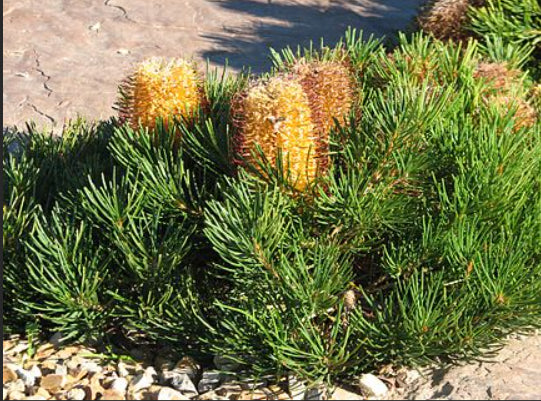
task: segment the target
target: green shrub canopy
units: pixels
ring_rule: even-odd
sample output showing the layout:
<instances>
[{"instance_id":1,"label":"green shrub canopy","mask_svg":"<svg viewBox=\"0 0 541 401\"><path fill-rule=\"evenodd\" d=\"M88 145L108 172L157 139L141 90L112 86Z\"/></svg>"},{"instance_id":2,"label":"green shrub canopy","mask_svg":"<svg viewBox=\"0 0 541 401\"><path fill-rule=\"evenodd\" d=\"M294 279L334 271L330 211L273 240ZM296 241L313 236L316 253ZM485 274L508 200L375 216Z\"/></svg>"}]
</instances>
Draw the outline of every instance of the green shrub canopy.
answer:
<instances>
[{"instance_id":1,"label":"green shrub canopy","mask_svg":"<svg viewBox=\"0 0 541 401\"><path fill-rule=\"evenodd\" d=\"M64 130L63 137L52 137L29 126L26 134L8 132L3 135L5 199L3 217L4 305L3 324L12 331L21 331L27 322L36 322L44 330L61 331L73 340L112 341L119 334L133 334L174 346L181 352L201 357L217 354L230 356L251 374L292 372L312 381L335 380L386 364L419 364L442 358L472 358L496 345L507 332L541 326L541 125L538 118L531 124L516 126L517 110L533 84L525 74L516 78L505 109L485 100L485 82L474 77L480 62L500 62L518 69L525 60L520 47L492 41L492 54L473 42L463 45L443 44L420 34L400 38L400 44L389 54L379 42L350 30L335 49L325 48L274 53L275 73L286 71L296 59L348 59L358 95L347 125L336 123L331 135L329 169L307 191L298 193L279 168L262 158L257 170L237 165L229 109L232 97L246 86L249 78L208 75L204 88L209 104L192 123L158 124L155 132L118 125L114 120L95 125L77 121Z\"/></svg>"}]
</instances>

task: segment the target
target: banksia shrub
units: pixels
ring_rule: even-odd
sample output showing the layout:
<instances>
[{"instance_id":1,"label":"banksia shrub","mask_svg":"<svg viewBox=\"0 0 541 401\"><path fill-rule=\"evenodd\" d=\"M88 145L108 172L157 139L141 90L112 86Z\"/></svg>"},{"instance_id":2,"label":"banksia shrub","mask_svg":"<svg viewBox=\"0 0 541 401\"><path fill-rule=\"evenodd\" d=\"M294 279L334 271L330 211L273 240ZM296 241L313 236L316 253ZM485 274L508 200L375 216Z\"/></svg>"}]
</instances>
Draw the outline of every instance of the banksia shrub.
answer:
<instances>
[{"instance_id":1,"label":"banksia shrub","mask_svg":"<svg viewBox=\"0 0 541 401\"><path fill-rule=\"evenodd\" d=\"M168 60L161 58L151 58L138 65L132 75L127 78L121 85L119 89L120 95L118 106L121 120L129 123L135 129L139 124L151 130L155 128L157 119L162 119L166 128L170 117L190 118L205 102L205 98L201 80L193 64L183 59L174 59Z\"/></svg>"},{"instance_id":2,"label":"banksia shrub","mask_svg":"<svg viewBox=\"0 0 541 401\"><path fill-rule=\"evenodd\" d=\"M410 39L401 34L398 48L391 50L350 37L334 51L293 55L262 79L248 83L244 77L225 80L206 74L204 115L169 127L182 133L182 148L172 147L177 139L159 125L150 136L112 121L92 128L80 123L56 137L30 130L21 137L3 134L5 203L3 224L4 300L3 323L20 333L29 321L46 330L61 331L67 339L103 340L104 349L120 350L154 343L207 365L215 355L239 365L231 379L295 376L309 388L336 383L385 366L416 365L460 358L478 358L514 329L541 328L541 120L531 121L527 101L538 108L541 91L519 70L530 54L512 44L451 44L418 33ZM197 82L195 71L181 61L185 74L171 72L173 65L141 68L124 91L130 123L154 125L154 117L186 117L204 102L198 84L190 85L192 97L187 97L182 78ZM326 146L334 121L345 125L332 133L332 169L322 171L330 156ZM353 67L354 95L347 90L349 62ZM235 172L234 156L247 164ZM146 87L147 103L133 100L143 92ZM269 181L259 186L258 177Z\"/></svg>"},{"instance_id":3,"label":"banksia shrub","mask_svg":"<svg viewBox=\"0 0 541 401\"><path fill-rule=\"evenodd\" d=\"M236 128L235 142L238 154L242 157L245 162L259 169L257 146L258 146L272 166L276 166L277 161L281 154L284 173L290 172L288 180L297 190L303 190L315 179L319 164L318 145L316 134L315 125L312 120L309 99L298 79L290 75L280 75L256 83L235 98L232 111L234 123Z\"/></svg>"}]
</instances>

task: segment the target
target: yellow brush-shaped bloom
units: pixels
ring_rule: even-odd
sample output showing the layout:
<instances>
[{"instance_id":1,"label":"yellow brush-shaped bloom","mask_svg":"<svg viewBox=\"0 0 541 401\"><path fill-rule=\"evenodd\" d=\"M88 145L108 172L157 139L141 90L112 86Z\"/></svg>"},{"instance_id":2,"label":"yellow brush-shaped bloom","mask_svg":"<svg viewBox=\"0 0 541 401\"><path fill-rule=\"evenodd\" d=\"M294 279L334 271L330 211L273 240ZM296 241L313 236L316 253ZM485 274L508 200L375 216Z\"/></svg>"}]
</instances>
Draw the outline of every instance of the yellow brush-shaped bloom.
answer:
<instances>
[{"instance_id":1,"label":"yellow brush-shaped bloom","mask_svg":"<svg viewBox=\"0 0 541 401\"><path fill-rule=\"evenodd\" d=\"M312 115L312 120L315 126L318 145L317 154L319 158L320 167L325 167L328 163L328 143L330 131L335 126L335 119L341 124L347 124L349 114L353 104L353 85L348 68L343 63L326 61L305 63L304 60L299 60L293 69L298 76L305 92L308 97Z\"/></svg>"},{"instance_id":2,"label":"yellow brush-shaped bloom","mask_svg":"<svg viewBox=\"0 0 541 401\"><path fill-rule=\"evenodd\" d=\"M281 149L285 173L288 167L290 172L289 179L296 189L303 190L315 179L318 170L317 151L317 139L315 133L315 127L311 119L311 112L307 96L298 80L289 76L277 76L264 81L256 83L246 91L236 103L234 112L237 117L237 138L238 150L247 162L257 166L257 161L252 159L257 143L269 161L274 165Z\"/></svg>"},{"instance_id":3,"label":"yellow brush-shaped bloom","mask_svg":"<svg viewBox=\"0 0 541 401\"><path fill-rule=\"evenodd\" d=\"M189 118L194 111L202 104L203 98L200 79L192 63L182 59L174 59L168 60L161 58L151 58L138 65L133 74L120 88L124 98L120 100L120 111L121 117L129 121L130 125L135 128L139 123L150 129L154 128L158 117L163 119L166 126L171 116Z\"/></svg>"}]
</instances>

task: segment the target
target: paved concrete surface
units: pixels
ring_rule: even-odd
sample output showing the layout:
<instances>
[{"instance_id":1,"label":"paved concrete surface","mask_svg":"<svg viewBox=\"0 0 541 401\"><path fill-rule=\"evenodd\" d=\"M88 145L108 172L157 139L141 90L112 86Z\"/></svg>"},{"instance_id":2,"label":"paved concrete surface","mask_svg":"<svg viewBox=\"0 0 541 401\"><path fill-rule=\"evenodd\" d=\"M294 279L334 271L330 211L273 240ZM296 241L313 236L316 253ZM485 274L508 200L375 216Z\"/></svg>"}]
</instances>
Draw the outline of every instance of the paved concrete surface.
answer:
<instances>
[{"instance_id":1,"label":"paved concrete surface","mask_svg":"<svg viewBox=\"0 0 541 401\"><path fill-rule=\"evenodd\" d=\"M406 28L425 0L68 0L3 0L3 125L23 125L24 121L32 119L41 124L61 124L66 117L73 117L78 113L93 118L106 118L115 113L111 108L115 100L117 85L133 64L149 56L183 56L202 61L208 58L213 66L223 66L226 58L234 72L247 65L252 66L254 73L268 70L268 47L280 48L290 45L305 44L324 36L330 45L341 36L349 25L377 35L392 35L396 30Z\"/></svg>"},{"instance_id":2,"label":"paved concrete surface","mask_svg":"<svg viewBox=\"0 0 541 401\"><path fill-rule=\"evenodd\" d=\"M483 362L471 363L460 366L454 366L447 369L437 369L431 372L410 389L406 398L417 400L431 399L452 400L484 399L491 400L541 400L541 334L528 336L517 336L509 341L493 359Z\"/></svg>"}]
</instances>

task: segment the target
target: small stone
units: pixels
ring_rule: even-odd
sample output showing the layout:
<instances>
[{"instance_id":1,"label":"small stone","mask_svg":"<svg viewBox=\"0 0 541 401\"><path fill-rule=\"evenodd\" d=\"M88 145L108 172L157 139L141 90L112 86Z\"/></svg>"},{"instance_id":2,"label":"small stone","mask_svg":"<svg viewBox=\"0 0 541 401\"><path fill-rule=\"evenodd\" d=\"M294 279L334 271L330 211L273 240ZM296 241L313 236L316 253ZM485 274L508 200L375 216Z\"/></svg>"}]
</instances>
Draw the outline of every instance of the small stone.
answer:
<instances>
[{"instance_id":1,"label":"small stone","mask_svg":"<svg viewBox=\"0 0 541 401\"><path fill-rule=\"evenodd\" d=\"M58 375L67 376L68 372L68 370L67 366L63 365L57 365L55 370L55 374Z\"/></svg>"},{"instance_id":2,"label":"small stone","mask_svg":"<svg viewBox=\"0 0 541 401\"><path fill-rule=\"evenodd\" d=\"M154 382L152 375L149 375L145 373L137 375L132 381L131 386L131 391L136 392L150 387Z\"/></svg>"},{"instance_id":3,"label":"small stone","mask_svg":"<svg viewBox=\"0 0 541 401\"><path fill-rule=\"evenodd\" d=\"M227 400L227 398L222 396L220 396L213 391L209 391L205 393L200 395L200 396L196 398L199 400Z\"/></svg>"},{"instance_id":4,"label":"small stone","mask_svg":"<svg viewBox=\"0 0 541 401\"><path fill-rule=\"evenodd\" d=\"M237 399L240 400L267 400L268 396L267 395L264 391L260 390L256 390L252 391L244 391L239 395Z\"/></svg>"},{"instance_id":5,"label":"small stone","mask_svg":"<svg viewBox=\"0 0 541 401\"><path fill-rule=\"evenodd\" d=\"M37 378L41 378L42 377L42 373L41 370L38 365L34 365L29 371L33 376Z\"/></svg>"},{"instance_id":6,"label":"small stone","mask_svg":"<svg viewBox=\"0 0 541 401\"><path fill-rule=\"evenodd\" d=\"M196 381L202 367L191 357L185 356L177 363L173 370L175 372L182 374L187 374L192 381Z\"/></svg>"},{"instance_id":7,"label":"small stone","mask_svg":"<svg viewBox=\"0 0 541 401\"><path fill-rule=\"evenodd\" d=\"M122 362L119 362L117 366L117 371L119 376L121 377L125 377L129 375L130 373L128 370L127 366Z\"/></svg>"},{"instance_id":8,"label":"small stone","mask_svg":"<svg viewBox=\"0 0 541 401\"><path fill-rule=\"evenodd\" d=\"M117 54L125 56L126 55L130 54L130 50L123 48L121 48L117 50Z\"/></svg>"},{"instance_id":9,"label":"small stone","mask_svg":"<svg viewBox=\"0 0 541 401\"><path fill-rule=\"evenodd\" d=\"M307 400L323 400L327 399L327 392L324 386L319 386L317 387L313 387L306 390L304 399Z\"/></svg>"},{"instance_id":10,"label":"small stone","mask_svg":"<svg viewBox=\"0 0 541 401\"><path fill-rule=\"evenodd\" d=\"M38 348L34 357L34 359L39 360L43 360L48 358L55 353L54 345L50 343L42 345Z\"/></svg>"},{"instance_id":11,"label":"small stone","mask_svg":"<svg viewBox=\"0 0 541 401\"><path fill-rule=\"evenodd\" d=\"M29 344L25 342L21 342L11 349L10 350L8 354L11 355L16 355L26 351L29 347Z\"/></svg>"},{"instance_id":12,"label":"small stone","mask_svg":"<svg viewBox=\"0 0 541 401\"><path fill-rule=\"evenodd\" d=\"M195 386L187 374L183 374L174 376L170 382L170 385L175 389L179 391L188 397L193 396L197 396L198 392Z\"/></svg>"},{"instance_id":13,"label":"small stone","mask_svg":"<svg viewBox=\"0 0 541 401\"><path fill-rule=\"evenodd\" d=\"M85 370L89 373L101 373L103 370L103 368L95 362L91 361L85 361L80 364L80 369Z\"/></svg>"},{"instance_id":14,"label":"small stone","mask_svg":"<svg viewBox=\"0 0 541 401\"><path fill-rule=\"evenodd\" d=\"M367 397L374 397L378 398L385 397L388 393L388 389L386 385L378 378L372 374L363 374L360 378L359 383L359 387L364 395Z\"/></svg>"},{"instance_id":15,"label":"small stone","mask_svg":"<svg viewBox=\"0 0 541 401\"><path fill-rule=\"evenodd\" d=\"M296 375L289 374L288 377L288 385L289 393L292 399L295 400L300 400L304 399L305 394L306 390L306 385L295 376Z\"/></svg>"},{"instance_id":16,"label":"small stone","mask_svg":"<svg viewBox=\"0 0 541 401\"><path fill-rule=\"evenodd\" d=\"M234 396L240 395L243 391L243 389L240 385L232 384L224 384L219 387L215 390L214 390L216 394L220 395L218 396L223 396L230 399Z\"/></svg>"},{"instance_id":17,"label":"small stone","mask_svg":"<svg viewBox=\"0 0 541 401\"><path fill-rule=\"evenodd\" d=\"M3 343L3 353L5 353L11 349L14 345L14 342L8 340L4 340Z\"/></svg>"},{"instance_id":18,"label":"small stone","mask_svg":"<svg viewBox=\"0 0 541 401\"><path fill-rule=\"evenodd\" d=\"M420 370L414 369L406 371L405 384L410 385L418 381L422 376L421 372L418 371Z\"/></svg>"},{"instance_id":19,"label":"small stone","mask_svg":"<svg viewBox=\"0 0 541 401\"><path fill-rule=\"evenodd\" d=\"M344 303L346 310L352 310L355 308L356 304L356 295L354 291L350 289L344 293Z\"/></svg>"},{"instance_id":20,"label":"small stone","mask_svg":"<svg viewBox=\"0 0 541 401\"><path fill-rule=\"evenodd\" d=\"M66 362L67 372L73 376L77 376L82 371L86 371L87 373L89 372L85 370L80 367L80 361L76 360L77 361L70 360Z\"/></svg>"},{"instance_id":21,"label":"small stone","mask_svg":"<svg viewBox=\"0 0 541 401\"><path fill-rule=\"evenodd\" d=\"M37 395L45 397L47 399L49 399L51 396L49 392L43 388L41 387L39 387L35 393L34 395Z\"/></svg>"},{"instance_id":22,"label":"small stone","mask_svg":"<svg viewBox=\"0 0 541 401\"><path fill-rule=\"evenodd\" d=\"M74 356L65 362L65 363L69 370L74 370L78 369L81 364L86 362L86 359L79 357L81 356L75 355Z\"/></svg>"},{"instance_id":23,"label":"small stone","mask_svg":"<svg viewBox=\"0 0 541 401\"><path fill-rule=\"evenodd\" d=\"M362 400L365 398L360 395L342 388L336 388L332 393L330 400L347 400L345 401L354 400Z\"/></svg>"},{"instance_id":24,"label":"small stone","mask_svg":"<svg viewBox=\"0 0 541 401\"><path fill-rule=\"evenodd\" d=\"M19 378L23 380L25 384L26 387L30 387L34 386L35 383L37 378L33 372L21 368L17 368L16 372ZM39 373L41 376L41 371Z\"/></svg>"},{"instance_id":25,"label":"small stone","mask_svg":"<svg viewBox=\"0 0 541 401\"><path fill-rule=\"evenodd\" d=\"M67 398L70 400L84 400L86 397L86 393L84 389L80 388L74 388L67 392Z\"/></svg>"},{"instance_id":26,"label":"small stone","mask_svg":"<svg viewBox=\"0 0 541 401\"><path fill-rule=\"evenodd\" d=\"M56 357L59 359L67 359L78 352L79 352L80 348L75 346L70 346L62 349L56 353Z\"/></svg>"},{"instance_id":27,"label":"small stone","mask_svg":"<svg viewBox=\"0 0 541 401\"><path fill-rule=\"evenodd\" d=\"M162 387L157 394L156 397L157 400L188 400L191 398L189 398L184 395L179 391L166 387Z\"/></svg>"},{"instance_id":28,"label":"small stone","mask_svg":"<svg viewBox=\"0 0 541 401\"><path fill-rule=\"evenodd\" d=\"M26 399L26 395L24 392L18 391L13 391L9 393L9 399L12 400L22 400Z\"/></svg>"},{"instance_id":29,"label":"small stone","mask_svg":"<svg viewBox=\"0 0 541 401\"><path fill-rule=\"evenodd\" d=\"M23 398L26 400L46 400L48 399L43 396L39 395L32 395L34 396L30 396Z\"/></svg>"},{"instance_id":30,"label":"small stone","mask_svg":"<svg viewBox=\"0 0 541 401\"><path fill-rule=\"evenodd\" d=\"M267 386L267 381L263 380L258 381L252 380L245 380L240 383L240 385L243 390L253 390L262 388Z\"/></svg>"},{"instance_id":31,"label":"small stone","mask_svg":"<svg viewBox=\"0 0 541 401\"><path fill-rule=\"evenodd\" d=\"M19 379L13 382L8 385L8 391L11 395L12 392L22 392L24 393L26 389L26 387L23 380L21 379Z\"/></svg>"},{"instance_id":32,"label":"small stone","mask_svg":"<svg viewBox=\"0 0 541 401\"><path fill-rule=\"evenodd\" d=\"M144 373L151 377L156 378L158 377L158 375L154 367L150 366L145 369Z\"/></svg>"},{"instance_id":33,"label":"small stone","mask_svg":"<svg viewBox=\"0 0 541 401\"><path fill-rule=\"evenodd\" d=\"M129 383L127 379L123 377L114 380L111 384L109 388L110 389L125 393L127 389Z\"/></svg>"},{"instance_id":34,"label":"small stone","mask_svg":"<svg viewBox=\"0 0 541 401\"><path fill-rule=\"evenodd\" d=\"M40 384L42 387L50 393L54 393L58 391L64 387L66 383L66 376L54 374L50 374L43 377Z\"/></svg>"},{"instance_id":35,"label":"small stone","mask_svg":"<svg viewBox=\"0 0 541 401\"><path fill-rule=\"evenodd\" d=\"M199 381L197 389L200 393L204 393L213 390L219 386L221 380L221 376L219 371L205 371L202 376L200 381Z\"/></svg>"},{"instance_id":36,"label":"small stone","mask_svg":"<svg viewBox=\"0 0 541 401\"><path fill-rule=\"evenodd\" d=\"M97 399L97 398L100 394L104 394L104 389L101 384L101 380L102 376L99 374L94 374L91 378L89 383L88 385L84 387L85 391L87 394L87 398L92 400Z\"/></svg>"},{"instance_id":37,"label":"small stone","mask_svg":"<svg viewBox=\"0 0 541 401\"><path fill-rule=\"evenodd\" d=\"M3 367L3 384L5 384L14 381L18 378L16 371L5 365Z\"/></svg>"},{"instance_id":38,"label":"small stone","mask_svg":"<svg viewBox=\"0 0 541 401\"><path fill-rule=\"evenodd\" d=\"M106 372L105 375L106 375L101 383L104 388L107 389L111 388L112 385L115 380L119 378L115 371L114 370L111 374L108 370L108 368L106 368Z\"/></svg>"},{"instance_id":39,"label":"small stone","mask_svg":"<svg viewBox=\"0 0 541 401\"><path fill-rule=\"evenodd\" d=\"M125 400L126 398L125 393L116 390L110 389L103 391L102 399L105 400Z\"/></svg>"},{"instance_id":40,"label":"small stone","mask_svg":"<svg viewBox=\"0 0 541 401\"><path fill-rule=\"evenodd\" d=\"M49 373L53 373L56 369L56 365L57 365L56 361L52 360L46 360L42 362L40 366L43 373L47 374Z\"/></svg>"}]
</instances>

